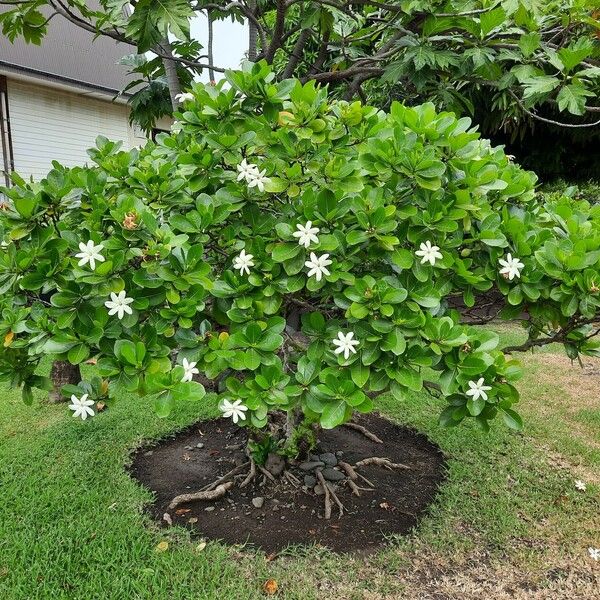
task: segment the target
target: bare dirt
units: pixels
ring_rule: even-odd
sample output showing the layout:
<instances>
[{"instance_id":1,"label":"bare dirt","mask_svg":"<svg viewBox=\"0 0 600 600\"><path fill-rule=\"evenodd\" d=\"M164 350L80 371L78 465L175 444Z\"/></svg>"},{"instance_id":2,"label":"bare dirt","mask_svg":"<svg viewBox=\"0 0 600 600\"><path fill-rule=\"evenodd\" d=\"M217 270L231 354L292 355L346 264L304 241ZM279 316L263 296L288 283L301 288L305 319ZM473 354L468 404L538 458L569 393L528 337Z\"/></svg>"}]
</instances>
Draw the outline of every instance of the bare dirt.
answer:
<instances>
[{"instance_id":1,"label":"bare dirt","mask_svg":"<svg viewBox=\"0 0 600 600\"><path fill-rule=\"evenodd\" d=\"M365 489L360 491L360 497L354 496L344 480L333 487L346 509L341 518L334 503L331 520L324 519L324 498L302 484L297 486L280 475L273 484L259 474L251 484L242 489L237 484L222 498L215 501L199 501L182 504L170 513L173 523L192 529L197 535L231 544L249 544L270 553L278 552L292 545L321 545L335 551L348 552L353 551L368 552L383 545L387 535L408 533L417 523L435 497L436 491L445 478L444 458L440 450L423 435L376 415L370 415L356 420L385 441L382 445L366 438L361 432L345 427L321 432L316 453L343 451L339 459L352 464L369 457L386 457L393 462L407 465L410 469L390 470L374 465L362 467L358 471L374 485L374 489L361 480L357 484ZM246 431L224 419L200 422L175 435L136 452L131 468L131 475L155 494L155 502L147 508L154 518L165 526L163 516L174 496L196 491L247 460L243 450L246 440ZM306 474L297 464L287 467L302 483Z\"/></svg>"}]
</instances>

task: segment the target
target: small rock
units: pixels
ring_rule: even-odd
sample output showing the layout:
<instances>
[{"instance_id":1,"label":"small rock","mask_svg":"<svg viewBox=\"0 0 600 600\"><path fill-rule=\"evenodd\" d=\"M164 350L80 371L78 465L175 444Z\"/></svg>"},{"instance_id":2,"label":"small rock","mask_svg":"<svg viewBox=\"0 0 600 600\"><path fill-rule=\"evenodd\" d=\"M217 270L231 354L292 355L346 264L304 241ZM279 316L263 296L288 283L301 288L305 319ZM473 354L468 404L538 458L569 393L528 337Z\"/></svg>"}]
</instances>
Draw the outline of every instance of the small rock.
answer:
<instances>
[{"instance_id":1,"label":"small rock","mask_svg":"<svg viewBox=\"0 0 600 600\"><path fill-rule=\"evenodd\" d=\"M311 488L315 486L316 482L316 478L314 476L310 475L306 475L304 478L304 483L307 488Z\"/></svg>"},{"instance_id":2,"label":"small rock","mask_svg":"<svg viewBox=\"0 0 600 600\"><path fill-rule=\"evenodd\" d=\"M283 514L280 518L281 520L285 520L286 518Z\"/></svg>"},{"instance_id":3,"label":"small rock","mask_svg":"<svg viewBox=\"0 0 600 600\"><path fill-rule=\"evenodd\" d=\"M345 477L344 474L339 471L332 468L326 468L321 472L324 478L329 481L340 481L346 478Z\"/></svg>"},{"instance_id":4,"label":"small rock","mask_svg":"<svg viewBox=\"0 0 600 600\"><path fill-rule=\"evenodd\" d=\"M315 494L319 496L324 494L324 489L321 484L317 484L316 486L315 484L314 490L313 490Z\"/></svg>"},{"instance_id":5,"label":"small rock","mask_svg":"<svg viewBox=\"0 0 600 600\"><path fill-rule=\"evenodd\" d=\"M313 454L309 453L309 461L319 461L319 455L317 454Z\"/></svg>"},{"instance_id":6,"label":"small rock","mask_svg":"<svg viewBox=\"0 0 600 600\"><path fill-rule=\"evenodd\" d=\"M307 462L304 462L299 465L299 468L304 471L311 471L317 468L318 467L324 467L325 465L326 464L321 461L311 461Z\"/></svg>"},{"instance_id":7,"label":"small rock","mask_svg":"<svg viewBox=\"0 0 600 600\"><path fill-rule=\"evenodd\" d=\"M281 456L277 454L273 453L269 453L267 459L265 463L265 467L273 476L278 476L282 473L285 468L285 459Z\"/></svg>"},{"instance_id":8,"label":"small rock","mask_svg":"<svg viewBox=\"0 0 600 600\"><path fill-rule=\"evenodd\" d=\"M196 448L201 449L205 446L204 445L203 443L198 443L196 446Z\"/></svg>"},{"instance_id":9,"label":"small rock","mask_svg":"<svg viewBox=\"0 0 600 600\"><path fill-rule=\"evenodd\" d=\"M188 445L189 446L185 446L184 449L187 450L193 450L193 447Z\"/></svg>"},{"instance_id":10,"label":"small rock","mask_svg":"<svg viewBox=\"0 0 600 600\"><path fill-rule=\"evenodd\" d=\"M264 503L264 498L262 497L256 497L251 500L251 501L254 507L258 509L262 508L262 507Z\"/></svg>"},{"instance_id":11,"label":"small rock","mask_svg":"<svg viewBox=\"0 0 600 600\"><path fill-rule=\"evenodd\" d=\"M343 457L344 453L343 451L336 451L336 453L335 454L338 459L341 459Z\"/></svg>"},{"instance_id":12,"label":"small rock","mask_svg":"<svg viewBox=\"0 0 600 600\"><path fill-rule=\"evenodd\" d=\"M145 451L144 456L151 456L153 455L153 451L151 450L146 452Z\"/></svg>"},{"instance_id":13,"label":"small rock","mask_svg":"<svg viewBox=\"0 0 600 600\"><path fill-rule=\"evenodd\" d=\"M330 452L320 454L319 459L328 466L333 466L337 465L338 460L334 454Z\"/></svg>"},{"instance_id":14,"label":"small rock","mask_svg":"<svg viewBox=\"0 0 600 600\"><path fill-rule=\"evenodd\" d=\"M209 506L204 509L207 512L211 512L215 510L215 506Z\"/></svg>"}]
</instances>

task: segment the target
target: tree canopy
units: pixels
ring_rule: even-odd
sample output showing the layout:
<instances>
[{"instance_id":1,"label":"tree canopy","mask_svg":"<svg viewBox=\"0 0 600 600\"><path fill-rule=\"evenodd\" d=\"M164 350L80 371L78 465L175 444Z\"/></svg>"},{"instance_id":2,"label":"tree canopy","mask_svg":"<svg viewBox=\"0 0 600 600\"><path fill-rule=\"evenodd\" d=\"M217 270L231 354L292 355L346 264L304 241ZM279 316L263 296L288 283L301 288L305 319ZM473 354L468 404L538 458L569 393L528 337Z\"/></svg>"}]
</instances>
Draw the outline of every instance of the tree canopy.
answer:
<instances>
[{"instance_id":1,"label":"tree canopy","mask_svg":"<svg viewBox=\"0 0 600 600\"><path fill-rule=\"evenodd\" d=\"M177 93L188 86L192 77L206 70L223 74L223 67L214 63L210 45L204 49L198 40L190 39L190 20L201 11L212 19L232 19L248 22L250 29L249 58L273 64L278 79L292 77L329 84L334 94L350 99L359 96L381 106L387 106L390 98L413 104L431 100L438 108L471 115L481 106L479 117L489 131L501 129L516 133L532 120L573 128L597 128L600 123L600 56L598 8L596 0L396 0L385 2L362 0L347 2L339 0L242 0L230 2L195 0L134 1L102 0L93 8L81 0L9 0L9 9L0 15L4 34L13 39L20 35L29 42L40 44L52 17L66 18L78 27L131 44L137 55L152 50L159 60L142 57L125 59L135 72L142 75L132 86L133 117L147 128L167 109L168 90L174 106Z\"/></svg>"},{"instance_id":2,"label":"tree canopy","mask_svg":"<svg viewBox=\"0 0 600 600\"><path fill-rule=\"evenodd\" d=\"M278 80L265 62L230 72L216 86L196 84L178 112L174 130L139 150L121 151L118 144L101 138L89 154L94 166L67 168L57 164L41 183L25 182L16 175L0 214L3 247L0 253L0 378L22 388L25 401L32 401L32 389L49 383L39 371L40 360L49 353L76 364L93 358L98 374L90 381L63 391L77 399L81 416L88 413L85 402L111 401L125 391L154 395L157 413L167 415L179 401L200 400L205 392L197 374L220 395L222 411L253 430L261 430L279 410L329 429L347 421L354 411L371 412L380 393L390 391L399 402L424 389L447 400L441 423L454 425L471 418L485 429L497 414L511 427L520 427L515 384L522 370L511 354L553 342L561 342L570 358L599 353L600 261L600 206L562 196L547 202L534 194L535 175L520 168L471 128L469 119L438 111L430 103L412 108L394 102L388 113L360 103L331 98L314 81ZM454 303L478 309L483 294L498 294L504 317L522 320L529 338L522 346L500 350L495 332L463 323Z\"/></svg>"}]
</instances>

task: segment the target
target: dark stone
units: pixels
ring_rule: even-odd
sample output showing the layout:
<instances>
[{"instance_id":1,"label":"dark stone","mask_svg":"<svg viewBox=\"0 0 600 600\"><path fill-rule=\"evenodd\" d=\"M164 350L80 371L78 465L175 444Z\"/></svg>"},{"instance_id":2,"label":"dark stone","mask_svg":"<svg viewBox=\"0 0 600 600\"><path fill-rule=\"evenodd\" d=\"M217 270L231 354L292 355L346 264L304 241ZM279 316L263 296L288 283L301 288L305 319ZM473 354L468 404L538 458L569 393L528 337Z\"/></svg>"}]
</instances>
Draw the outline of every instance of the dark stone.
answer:
<instances>
[{"instance_id":1,"label":"dark stone","mask_svg":"<svg viewBox=\"0 0 600 600\"><path fill-rule=\"evenodd\" d=\"M316 477L315 477L311 475L306 475L304 478L304 484L307 488L311 488L315 486L316 482Z\"/></svg>"},{"instance_id":2,"label":"dark stone","mask_svg":"<svg viewBox=\"0 0 600 600\"><path fill-rule=\"evenodd\" d=\"M330 466L336 466L338 462L337 458L336 457L333 453L329 452L320 455L319 458L325 465Z\"/></svg>"},{"instance_id":3,"label":"dark stone","mask_svg":"<svg viewBox=\"0 0 600 600\"><path fill-rule=\"evenodd\" d=\"M329 481L340 481L345 479L345 475L339 471L332 468L326 468L321 472L324 478Z\"/></svg>"},{"instance_id":4,"label":"dark stone","mask_svg":"<svg viewBox=\"0 0 600 600\"><path fill-rule=\"evenodd\" d=\"M310 461L308 462L300 463L299 468L304 471L310 471L314 470L318 467L324 467L325 465L323 462L319 461Z\"/></svg>"},{"instance_id":5,"label":"dark stone","mask_svg":"<svg viewBox=\"0 0 600 600\"><path fill-rule=\"evenodd\" d=\"M282 473L285 468L285 459L281 456L277 454L270 452L265 463L265 467L273 476L278 476Z\"/></svg>"}]
</instances>

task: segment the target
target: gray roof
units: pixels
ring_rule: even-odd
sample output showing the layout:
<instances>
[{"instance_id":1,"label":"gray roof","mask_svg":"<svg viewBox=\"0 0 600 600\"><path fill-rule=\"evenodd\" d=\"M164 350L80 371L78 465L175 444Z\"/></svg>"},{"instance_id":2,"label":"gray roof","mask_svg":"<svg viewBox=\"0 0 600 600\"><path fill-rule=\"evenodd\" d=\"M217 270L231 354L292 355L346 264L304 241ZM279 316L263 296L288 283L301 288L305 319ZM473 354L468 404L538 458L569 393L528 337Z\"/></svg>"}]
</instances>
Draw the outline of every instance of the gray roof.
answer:
<instances>
[{"instance_id":1,"label":"gray roof","mask_svg":"<svg viewBox=\"0 0 600 600\"><path fill-rule=\"evenodd\" d=\"M53 80L102 93L113 95L122 90L128 81L127 67L116 64L121 57L136 51L133 47L106 37L99 37L95 39L92 33L78 27L60 15L56 15L48 24L48 31L40 46L28 44L20 37L13 44L0 31L0 72L18 72L49 81ZM0 12L4 12L11 7L0 7Z\"/></svg>"}]
</instances>

